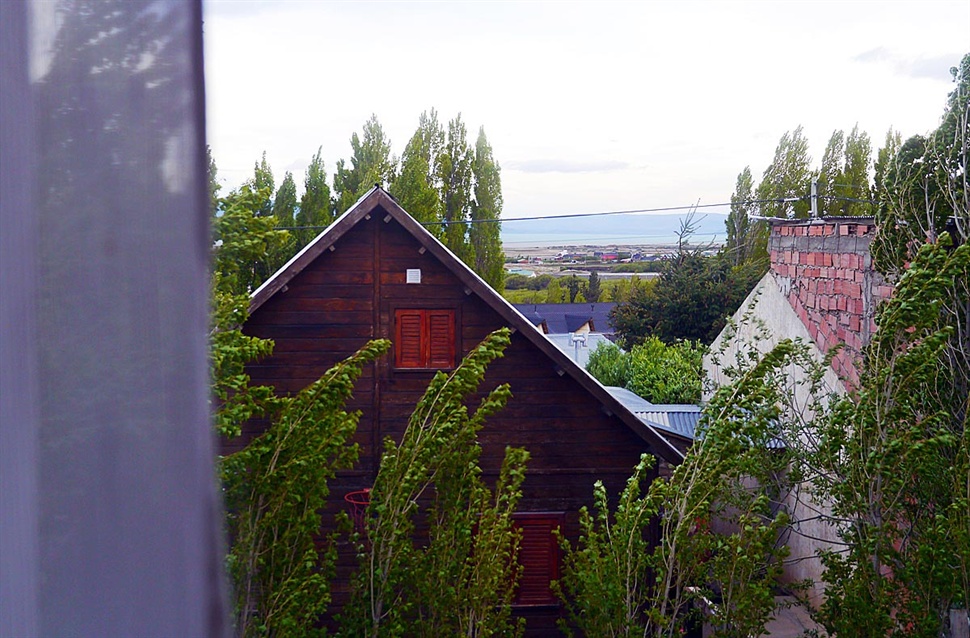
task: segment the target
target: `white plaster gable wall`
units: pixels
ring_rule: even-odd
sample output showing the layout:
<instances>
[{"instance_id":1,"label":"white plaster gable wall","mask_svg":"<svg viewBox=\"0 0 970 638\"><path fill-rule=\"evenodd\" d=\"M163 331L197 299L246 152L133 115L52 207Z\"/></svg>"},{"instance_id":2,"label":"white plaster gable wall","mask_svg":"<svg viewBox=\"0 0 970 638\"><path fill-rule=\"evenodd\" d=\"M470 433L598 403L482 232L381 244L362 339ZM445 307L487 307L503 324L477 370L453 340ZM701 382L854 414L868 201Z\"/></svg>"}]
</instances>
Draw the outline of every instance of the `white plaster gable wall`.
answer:
<instances>
[{"instance_id":1,"label":"white plaster gable wall","mask_svg":"<svg viewBox=\"0 0 970 638\"><path fill-rule=\"evenodd\" d=\"M722 356L722 361L729 362L734 358L742 344L753 343L757 332L761 329L756 321L767 330L767 338L757 344L761 352L767 352L784 339L801 339L809 345L818 362L822 361L823 353L818 349L805 326L792 308L787 298L787 293L770 270L755 287L732 318L737 326L736 333L728 328L722 331L712 346L712 351L718 351L724 339L731 339ZM704 359L704 367L709 379L720 386L727 380L708 354ZM830 367L825 374L824 381L827 389L844 394L845 389L837 374ZM799 387L801 394L796 396L799 405L804 405L807 399L806 389ZM745 315L751 316L756 322L743 322ZM793 366L791 375L796 376L797 371Z\"/></svg>"},{"instance_id":2,"label":"white plaster gable wall","mask_svg":"<svg viewBox=\"0 0 970 638\"><path fill-rule=\"evenodd\" d=\"M793 309L774 274L769 271L750 294L733 318L738 327L737 332L726 327L712 345L712 351L717 351L727 339L721 360L722 364L732 362L736 354L746 343L753 343L756 334L760 329L767 333L757 346L760 351L767 352L785 338L800 339L808 344L814 357L821 363L823 355L809 335L808 331ZM818 550L832 546L829 541L835 540L834 530L818 519L819 511L827 511L827 507L811 497L812 488L811 484L801 484L796 494L789 495L783 502L794 522L786 540L791 550L784 572L784 579L790 583L810 579L817 584L806 592L809 602L816 606L821 602L824 587L821 582L822 566L817 554ZM793 365L790 370L789 378L796 405L806 414L809 403L807 384L798 384L805 376L801 369ZM704 360L704 367L709 379L719 385L727 381L709 354ZM828 367L823 380L827 390L841 394L846 390L833 369ZM745 315L751 319L745 322Z\"/></svg>"}]
</instances>

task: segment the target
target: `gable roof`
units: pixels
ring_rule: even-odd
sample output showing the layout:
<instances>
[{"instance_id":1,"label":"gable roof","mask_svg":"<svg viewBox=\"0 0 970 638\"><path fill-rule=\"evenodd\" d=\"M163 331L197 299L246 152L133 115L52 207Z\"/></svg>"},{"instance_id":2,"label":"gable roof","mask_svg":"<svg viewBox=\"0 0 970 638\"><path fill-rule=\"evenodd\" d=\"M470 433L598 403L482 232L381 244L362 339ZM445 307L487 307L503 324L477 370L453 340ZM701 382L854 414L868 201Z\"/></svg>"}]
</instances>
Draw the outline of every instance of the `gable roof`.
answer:
<instances>
[{"instance_id":1,"label":"gable roof","mask_svg":"<svg viewBox=\"0 0 970 638\"><path fill-rule=\"evenodd\" d=\"M514 304L514 307L527 316L531 314L537 315L546 321L550 333L555 334L573 332L583 324L576 326L570 322L574 318L591 321L595 331L611 335L614 331L609 318L609 313L616 304L615 302L600 302L588 303L558 304Z\"/></svg>"},{"instance_id":2,"label":"gable roof","mask_svg":"<svg viewBox=\"0 0 970 638\"><path fill-rule=\"evenodd\" d=\"M522 312L523 316L534 326L545 334L549 333L548 332L548 327L544 319L536 313Z\"/></svg>"},{"instance_id":3,"label":"gable roof","mask_svg":"<svg viewBox=\"0 0 970 638\"><path fill-rule=\"evenodd\" d=\"M289 282L325 251L339 250L338 241L360 221L379 214L385 222L396 221L461 281L469 292L473 292L504 320L515 331L519 332L555 364L557 369L570 376L597 400L608 414L615 415L636 434L651 446L658 456L675 465L683 459L681 452L652 426L642 421L607 391L604 387L550 341L527 319L404 210L393 197L379 186L375 186L256 290L251 295L249 310L251 315L277 293L285 288Z\"/></svg>"},{"instance_id":4,"label":"gable roof","mask_svg":"<svg viewBox=\"0 0 970 638\"><path fill-rule=\"evenodd\" d=\"M594 324L591 316L586 315L566 314L564 316L566 323L567 332L575 332L580 330L589 323L590 332L594 330Z\"/></svg>"}]
</instances>

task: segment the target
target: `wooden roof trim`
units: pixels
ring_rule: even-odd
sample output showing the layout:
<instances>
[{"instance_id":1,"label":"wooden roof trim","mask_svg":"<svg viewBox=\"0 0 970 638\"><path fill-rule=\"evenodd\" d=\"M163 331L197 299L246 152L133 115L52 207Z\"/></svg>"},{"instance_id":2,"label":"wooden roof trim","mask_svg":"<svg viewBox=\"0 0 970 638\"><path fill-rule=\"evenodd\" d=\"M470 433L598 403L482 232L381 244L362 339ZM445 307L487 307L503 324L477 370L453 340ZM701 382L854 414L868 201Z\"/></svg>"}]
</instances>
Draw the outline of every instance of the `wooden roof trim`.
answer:
<instances>
[{"instance_id":1,"label":"wooden roof trim","mask_svg":"<svg viewBox=\"0 0 970 638\"><path fill-rule=\"evenodd\" d=\"M379 204L379 200L370 198L374 191L384 192L375 185L341 216L335 220L257 289L250 296L249 314L251 314L286 285L291 280L325 251L330 248L361 219L372 213Z\"/></svg>"},{"instance_id":2,"label":"wooden roof trim","mask_svg":"<svg viewBox=\"0 0 970 638\"><path fill-rule=\"evenodd\" d=\"M608 392L600 383L549 340L523 315L410 215L382 188L375 186L347 211L251 295L250 313L254 312L308 265L368 214L389 215L451 271L458 279L549 358L553 364L567 373L600 402L603 407L617 417L655 450L660 457L673 464L679 464L683 459L683 454L657 430L641 420Z\"/></svg>"}]
</instances>

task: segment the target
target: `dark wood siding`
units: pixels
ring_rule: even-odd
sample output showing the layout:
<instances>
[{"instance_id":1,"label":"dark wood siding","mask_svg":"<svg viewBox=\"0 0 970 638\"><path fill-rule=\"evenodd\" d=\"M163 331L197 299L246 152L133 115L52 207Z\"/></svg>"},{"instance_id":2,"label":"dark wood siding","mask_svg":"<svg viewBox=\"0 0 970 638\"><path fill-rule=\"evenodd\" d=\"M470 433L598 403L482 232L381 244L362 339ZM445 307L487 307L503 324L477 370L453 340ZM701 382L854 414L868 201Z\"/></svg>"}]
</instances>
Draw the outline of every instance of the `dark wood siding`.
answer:
<instances>
[{"instance_id":1,"label":"dark wood siding","mask_svg":"<svg viewBox=\"0 0 970 638\"><path fill-rule=\"evenodd\" d=\"M454 363L492 331L507 324L500 314L463 284L453 272L430 253L401 225L376 213L360 221L254 312L244 330L249 334L275 340L274 355L249 367L254 382L272 385L282 393L297 392L372 338L407 339L396 327L395 314L403 310L439 311L453 322L450 342L457 351L431 355ZM490 365L482 393L501 383L509 382L513 395L506 408L488 421L480 436L485 480L495 480L507 446L525 447L531 454L520 507L521 512L562 512L559 521L567 538L578 538L578 509L591 504L593 482L602 479L610 493L619 493L647 445L624 422L607 412L593 396L521 333L515 333L504 357ZM396 367L394 352L367 369L348 407L362 411L356 438L361 447L360 461L354 470L342 473L332 484L332 501L324 515L324 527L331 526L335 513L345 508L344 494L371 486L380 454L380 442L387 436L399 438L415 405L435 372L430 369ZM560 611L556 606L516 611L528 618L528 635L559 635L554 623ZM350 547L342 545L332 611L337 612L346 595L347 577L355 563ZM266 424L253 421L242 438L224 446L231 453ZM406 284L407 269L421 269L421 284ZM431 325L421 330L442 331L441 326Z\"/></svg>"}]
</instances>

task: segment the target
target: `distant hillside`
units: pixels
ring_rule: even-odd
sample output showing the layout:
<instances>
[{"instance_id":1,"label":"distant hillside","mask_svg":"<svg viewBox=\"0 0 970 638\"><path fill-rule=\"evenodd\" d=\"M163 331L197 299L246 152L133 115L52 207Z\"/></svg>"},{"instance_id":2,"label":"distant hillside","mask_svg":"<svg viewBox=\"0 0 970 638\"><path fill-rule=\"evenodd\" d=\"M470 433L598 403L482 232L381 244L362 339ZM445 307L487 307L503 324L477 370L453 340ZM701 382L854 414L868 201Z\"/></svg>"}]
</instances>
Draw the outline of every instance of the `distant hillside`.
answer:
<instances>
[{"instance_id":1,"label":"distant hillside","mask_svg":"<svg viewBox=\"0 0 970 638\"><path fill-rule=\"evenodd\" d=\"M503 220L501 236L504 244L521 244L533 246L564 245L599 245L670 244L676 242L683 214L630 214L558 219L521 220ZM715 213L696 214L694 221L698 225L692 243L712 241L717 244L723 243L726 235L725 225L726 215Z\"/></svg>"}]
</instances>

